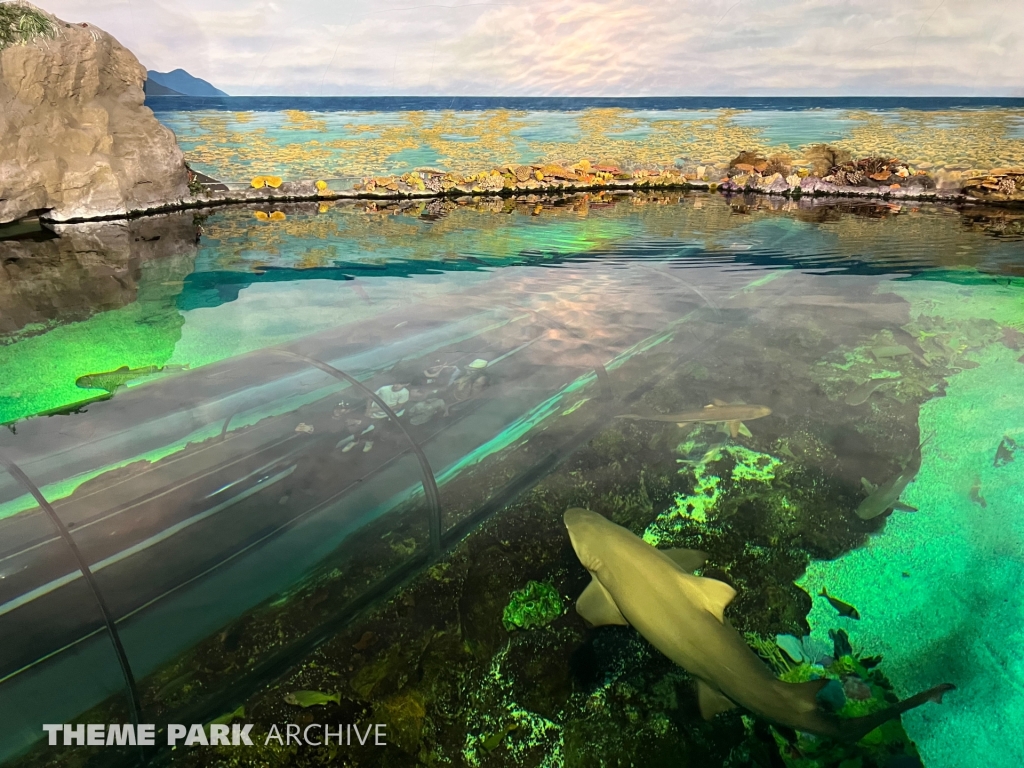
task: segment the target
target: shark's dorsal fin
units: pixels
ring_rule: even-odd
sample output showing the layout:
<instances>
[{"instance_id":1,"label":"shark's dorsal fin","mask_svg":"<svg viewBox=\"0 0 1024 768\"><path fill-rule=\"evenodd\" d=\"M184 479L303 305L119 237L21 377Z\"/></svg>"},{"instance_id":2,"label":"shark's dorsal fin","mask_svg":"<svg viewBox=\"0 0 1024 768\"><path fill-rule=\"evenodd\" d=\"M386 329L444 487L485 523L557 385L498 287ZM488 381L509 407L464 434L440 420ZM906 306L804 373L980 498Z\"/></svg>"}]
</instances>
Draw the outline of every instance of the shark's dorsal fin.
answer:
<instances>
[{"instance_id":1,"label":"shark's dorsal fin","mask_svg":"<svg viewBox=\"0 0 1024 768\"><path fill-rule=\"evenodd\" d=\"M698 586L705 599L705 608L724 624L724 610L734 598L736 594L735 589L726 583L713 579L700 577Z\"/></svg>"},{"instance_id":2,"label":"shark's dorsal fin","mask_svg":"<svg viewBox=\"0 0 1024 768\"><path fill-rule=\"evenodd\" d=\"M720 399L716 398L712 400L712 405L720 407L728 405L729 404Z\"/></svg>"},{"instance_id":3,"label":"shark's dorsal fin","mask_svg":"<svg viewBox=\"0 0 1024 768\"><path fill-rule=\"evenodd\" d=\"M697 685L698 701L701 714L705 720L710 720L716 715L736 707L736 704L729 699L722 693L712 688L701 680L697 679Z\"/></svg>"},{"instance_id":4,"label":"shark's dorsal fin","mask_svg":"<svg viewBox=\"0 0 1024 768\"><path fill-rule=\"evenodd\" d=\"M877 490L878 486L872 483L868 480L862 476L861 481L862 486L866 492L870 494Z\"/></svg>"},{"instance_id":5,"label":"shark's dorsal fin","mask_svg":"<svg viewBox=\"0 0 1024 768\"><path fill-rule=\"evenodd\" d=\"M578 599L576 605L577 613L591 626L618 625L628 625L627 621L623 616L610 594L596 577L592 577L590 584L586 587Z\"/></svg>"},{"instance_id":6,"label":"shark's dorsal fin","mask_svg":"<svg viewBox=\"0 0 1024 768\"><path fill-rule=\"evenodd\" d=\"M706 553L694 550L684 549L667 549L659 551L668 557L685 572L691 573L703 567L707 560L708 556Z\"/></svg>"}]
</instances>

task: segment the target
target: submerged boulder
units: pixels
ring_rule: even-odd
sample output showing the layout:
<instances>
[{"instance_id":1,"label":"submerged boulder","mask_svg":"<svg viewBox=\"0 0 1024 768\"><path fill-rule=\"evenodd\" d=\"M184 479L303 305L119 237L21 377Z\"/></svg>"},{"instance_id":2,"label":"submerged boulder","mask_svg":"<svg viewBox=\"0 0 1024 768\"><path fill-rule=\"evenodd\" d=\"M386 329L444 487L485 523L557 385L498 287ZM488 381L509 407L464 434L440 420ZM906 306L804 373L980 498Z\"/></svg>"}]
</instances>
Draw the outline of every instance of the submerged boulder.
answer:
<instances>
[{"instance_id":1,"label":"submerged boulder","mask_svg":"<svg viewBox=\"0 0 1024 768\"><path fill-rule=\"evenodd\" d=\"M144 102L146 71L133 54L108 34L88 23L67 23L26 3L0 3L3 17L28 18L32 23L19 25L32 33L0 37L0 224L36 213L57 221L118 215L190 198L185 161L172 131L160 124Z\"/></svg>"}]
</instances>

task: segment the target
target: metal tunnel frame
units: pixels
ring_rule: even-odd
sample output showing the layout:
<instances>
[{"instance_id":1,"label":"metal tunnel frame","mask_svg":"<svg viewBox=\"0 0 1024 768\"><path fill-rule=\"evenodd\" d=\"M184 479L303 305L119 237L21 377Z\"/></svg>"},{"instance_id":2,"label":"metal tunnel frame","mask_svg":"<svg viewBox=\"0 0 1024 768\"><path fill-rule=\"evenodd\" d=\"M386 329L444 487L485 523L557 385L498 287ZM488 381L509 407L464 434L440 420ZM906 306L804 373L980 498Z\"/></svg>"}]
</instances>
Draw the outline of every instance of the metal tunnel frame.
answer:
<instances>
[{"instance_id":1,"label":"metal tunnel frame","mask_svg":"<svg viewBox=\"0 0 1024 768\"><path fill-rule=\"evenodd\" d=\"M114 649L124 680L125 689L130 705L130 714L133 726L137 729L141 721L141 705L136 681L113 617L91 570L68 529L34 482L22 471L18 465L0 452L0 462L11 476L34 497L37 503L47 516L69 548L97 604ZM146 757L146 748L139 746L139 757L143 762Z\"/></svg>"}]
</instances>

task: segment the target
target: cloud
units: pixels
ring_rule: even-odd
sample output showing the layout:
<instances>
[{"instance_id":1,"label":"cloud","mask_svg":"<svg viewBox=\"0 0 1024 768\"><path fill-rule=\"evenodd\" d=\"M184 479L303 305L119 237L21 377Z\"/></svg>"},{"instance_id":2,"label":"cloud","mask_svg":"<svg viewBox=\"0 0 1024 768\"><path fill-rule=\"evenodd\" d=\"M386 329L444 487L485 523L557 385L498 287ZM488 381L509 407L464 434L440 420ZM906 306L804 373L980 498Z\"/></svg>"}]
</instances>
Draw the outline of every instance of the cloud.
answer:
<instances>
[{"instance_id":1,"label":"cloud","mask_svg":"<svg viewBox=\"0 0 1024 768\"><path fill-rule=\"evenodd\" d=\"M68 20L88 20L114 34L150 68L164 71L181 67L233 94L342 95L404 94L543 95L918 95L943 94L1024 96L1024 4L1016 0L902 0L897 4L866 0L524 0L520 2L384 0L369 7L360 0L50 0L47 9Z\"/></svg>"}]
</instances>

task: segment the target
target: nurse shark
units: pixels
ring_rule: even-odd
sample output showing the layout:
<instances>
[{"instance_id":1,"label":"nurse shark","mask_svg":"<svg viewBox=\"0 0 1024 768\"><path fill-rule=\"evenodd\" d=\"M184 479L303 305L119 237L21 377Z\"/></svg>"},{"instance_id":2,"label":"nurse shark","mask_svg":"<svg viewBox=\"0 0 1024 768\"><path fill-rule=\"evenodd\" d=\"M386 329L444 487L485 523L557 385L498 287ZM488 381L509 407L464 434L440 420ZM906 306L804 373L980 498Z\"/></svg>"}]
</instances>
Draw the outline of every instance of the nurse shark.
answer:
<instances>
[{"instance_id":1,"label":"nurse shark","mask_svg":"<svg viewBox=\"0 0 1024 768\"><path fill-rule=\"evenodd\" d=\"M950 684L941 684L867 716L842 720L820 709L817 694L829 681L824 679L795 684L778 680L722 614L734 597L736 591L726 583L692 574L707 560L705 554L690 550L658 550L624 528L589 510L571 507L563 516L573 548L593 579L577 600L577 612L592 626L616 624L633 626L645 639L696 678L700 710L706 720L738 705L779 725L843 741L857 741L879 725L929 701L940 702L943 694L955 687Z\"/></svg>"}]
</instances>

